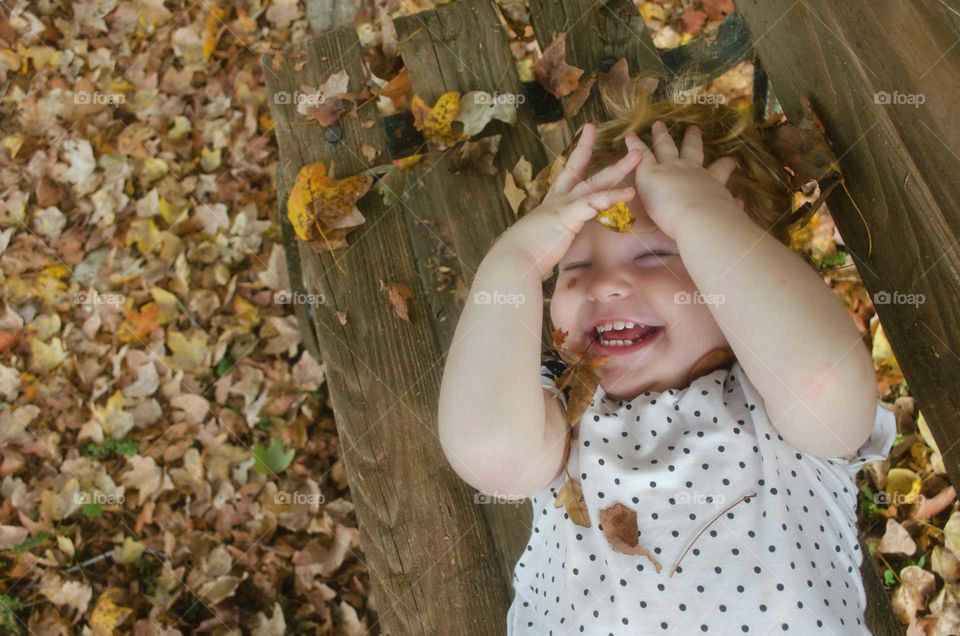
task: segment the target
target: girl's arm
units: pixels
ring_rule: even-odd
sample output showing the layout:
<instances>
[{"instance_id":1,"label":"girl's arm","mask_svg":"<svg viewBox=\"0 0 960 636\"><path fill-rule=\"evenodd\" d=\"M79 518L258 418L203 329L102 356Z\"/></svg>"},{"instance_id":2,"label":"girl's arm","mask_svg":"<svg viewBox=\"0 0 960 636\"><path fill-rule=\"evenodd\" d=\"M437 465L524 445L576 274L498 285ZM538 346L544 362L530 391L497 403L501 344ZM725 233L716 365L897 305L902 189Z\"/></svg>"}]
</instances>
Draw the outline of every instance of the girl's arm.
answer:
<instances>
[{"instance_id":1,"label":"girl's arm","mask_svg":"<svg viewBox=\"0 0 960 636\"><path fill-rule=\"evenodd\" d=\"M560 470L567 429L559 401L541 386L539 378L543 303L540 275L534 261L521 251L504 248L498 243L486 256L477 271L471 290L455 331L444 369L439 402L439 435L445 454L454 470L471 486L488 493L526 496L541 489L553 479Z\"/></svg>"},{"instance_id":2,"label":"girl's arm","mask_svg":"<svg viewBox=\"0 0 960 636\"><path fill-rule=\"evenodd\" d=\"M751 221L724 186L735 165L731 158L722 158L704 170L700 129L689 126L679 153L662 123L655 124L653 153L635 135L627 140L628 147L646 150L637 172L638 193L654 220L677 242L683 263L703 296L719 302L708 306L748 376L761 395L771 422L789 445L822 458L851 456L869 437L873 424L877 399L874 368L859 333L840 302L814 271L797 255Z\"/></svg>"},{"instance_id":3,"label":"girl's arm","mask_svg":"<svg viewBox=\"0 0 960 636\"><path fill-rule=\"evenodd\" d=\"M820 457L848 456L857 450L870 435L876 409L876 381L872 361L853 322L835 295L798 255L757 226L733 203L721 208L702 209L681 215L676 225L679 250L685 266L701 293L721 302L708 306L764 403L772 423L790 445Z\"/></svg>"},{"instance_id":4,"label":"girl's arm","mask_svg":"<svg viewBox=\"0 0 960 636\"><path fill-rule=\"evenodd\" d=\"M577 145L542 202L501 235L479 267L453 337L443 375L438 409L439 437L446 456L457 473L470 484L483 492L526 496L544 488L560 471L568 428L558 399L541 386L539 378L543 304L541 279L560 260L585 222L602 210L636 195L634 188L615 187L636 167L641 155L635 151L584 181L583 176L597 132L593 124L585 124Z\"/></svg>"}]
</instances>

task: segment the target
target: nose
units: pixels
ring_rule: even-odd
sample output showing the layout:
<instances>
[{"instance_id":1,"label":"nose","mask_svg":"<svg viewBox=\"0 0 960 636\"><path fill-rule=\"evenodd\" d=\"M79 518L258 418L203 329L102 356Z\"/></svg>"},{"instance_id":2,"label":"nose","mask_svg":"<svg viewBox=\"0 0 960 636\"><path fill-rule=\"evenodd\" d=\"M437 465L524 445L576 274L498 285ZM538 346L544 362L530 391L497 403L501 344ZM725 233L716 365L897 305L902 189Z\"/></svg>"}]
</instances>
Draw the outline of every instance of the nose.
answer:
<instances>
[{"instance_id":1,"label":"nose","mask_svg":"<svg viewBox=\"0 0 960 636\"><path fill-rule=\"evenodd\" d=\"M617 268L605 268L595 264L591 269L590 275L586 283L586 294L589 300L597 302L627 297L631 294L628 278Z\"/></svg>"}]
</instances>

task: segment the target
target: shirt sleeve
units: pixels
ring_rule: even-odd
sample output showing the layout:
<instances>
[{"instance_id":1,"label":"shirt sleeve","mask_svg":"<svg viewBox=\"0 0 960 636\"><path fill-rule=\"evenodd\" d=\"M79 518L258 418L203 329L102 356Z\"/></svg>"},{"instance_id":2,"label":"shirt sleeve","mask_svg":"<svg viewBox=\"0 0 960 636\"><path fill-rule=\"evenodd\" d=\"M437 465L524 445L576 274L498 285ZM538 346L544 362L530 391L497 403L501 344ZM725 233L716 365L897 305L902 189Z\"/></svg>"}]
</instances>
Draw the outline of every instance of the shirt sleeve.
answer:
<instances>
[{"instance_id":1,"label":"shirt sleeve","mask_svg":"<svg viewBox=\"0 0 960 636\"><path fill-rule=\"evenodd\" d=\"M873 429L869 438L856 452L851 459L841 459L848 467L851 473L857 473L866 463L885 459L889 456L897 433L896 418L892 410L884 406L883 402L878 400Z\"/></svg>"},{"instance_id":2,"label":"shirt sleeve","mask_svg":"<svg viewBox=\"0 0 960 636\"><path fill-rule=\"evenodd\" d=\"M560 360L554 357L548 357L542 361L540 370L542 387L560 398L565 410L567 407L567 395L565 390L560 390L557 385L559 379L565 368L565 364Z\"/></svg>"}]
</instances>

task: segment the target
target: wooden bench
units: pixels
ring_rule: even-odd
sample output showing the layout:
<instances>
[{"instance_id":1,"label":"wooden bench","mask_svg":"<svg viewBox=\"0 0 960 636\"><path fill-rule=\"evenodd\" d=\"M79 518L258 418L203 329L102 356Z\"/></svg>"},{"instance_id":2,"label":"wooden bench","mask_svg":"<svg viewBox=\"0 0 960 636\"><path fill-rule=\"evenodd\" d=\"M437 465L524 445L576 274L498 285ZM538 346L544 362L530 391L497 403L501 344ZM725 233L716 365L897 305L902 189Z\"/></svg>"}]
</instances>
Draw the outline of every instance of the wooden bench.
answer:
<instances>
[{"instance_id":1,"label":"wooden bench","mask_svg":"<svg viewBox=\"0 0 960 636\"><path fill-rule=\"evenodd\" d=\"M461 0L394 21L402 55L415 93L430 104L447 91L526 95L514 127L494 121L481 135L501 134L496 176L453 174L449 153L432 150L420 166L402 175L402 196L389 207L373 192L358 203L366 220L334 259L295 240L284 203L300 167L312 162L334 163L339 178L370 168L361 148L376 149L375 165L425 150L408 113L382 118L371 100L331 133L297 115L295 103L274 97L319 85L335 72L346 70L352 92L368 83L359 41L352 27L336 27L263 61L280 153L276 184L292 292L315 295L321 302L295 307L306 348L325 363L343 454L384 634L504 634L514 564L530 532L530 506L474 505L474 493L448 468L436 432L436 409L443 362L466 291L489 245L516 219L503 194L503 174L524 157L536 173L552 159L537 126L563 117L561 105L537 85L520 81L495 4L486 0ZM777 101L790 118L799 118L803 98L810 98L833 140L852 196L868 219L870 239L850 200L838 189L828 200L838 227L870 293L886 290L924 294L923 306L879 305L877 309L911 388L920 401L954 483L960 476L955 415L960 409L960 318L955 300L960 297L958 134L952 119L958 91L958 17L938 2L886 3L767 0L740 0L716 36L665 52L657 51L632 1L530 0L531 20L541 49L565 31L568 63L589 71L626 57L631 71L672 72L695 60L706 75L715 76L746 56L757 56L756 115L761 118L769 108L767 76L773 78ZM867 623L875 634L903 634L869 557L862 568L868 596ZM409 323L396 318L381 289L389 282L405 284L414 292ZM909 109L876 102L876 91L925 94L926 108ZM587 120L602 121L605 115L596 90L569 124L571 131Z\"/></svg>"}]
</instances>

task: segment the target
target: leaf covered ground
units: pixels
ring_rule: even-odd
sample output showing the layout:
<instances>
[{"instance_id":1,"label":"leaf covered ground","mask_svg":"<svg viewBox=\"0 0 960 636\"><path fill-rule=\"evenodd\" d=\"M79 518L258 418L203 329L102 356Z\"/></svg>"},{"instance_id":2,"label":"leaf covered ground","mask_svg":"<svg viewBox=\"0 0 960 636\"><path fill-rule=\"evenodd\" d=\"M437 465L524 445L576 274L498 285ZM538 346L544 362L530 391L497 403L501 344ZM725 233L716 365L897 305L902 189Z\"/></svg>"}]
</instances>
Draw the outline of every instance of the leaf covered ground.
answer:
<instances>
[{"instance_id":1,"label":"leaf covered ground","mask_svg":"<svg viewBox=\"0 0 960 636\"><path fill-rule=\"evenodd\" d=\"M19 0L0 8L0 282L0 627L5 633L60 634L360 634L380 632L322 367L304 350L291 305L273 179L278 159L260 57L309 35L304 0L244 0L234 3L173 0ZM902 618L917 635L957 632L960 514L934 443L886 341L870 300L825 208L793 233L794 247L819 268L873 348L881 395L897 407L899 436L890 461L875 463L861 473L861 526ZM355 24L378 82L371 87L384 114L411 107L427 135L440 110L418 103L398 69L389 18L434 7L427 0L357 6ZM638 3L658 47L669 48L711 32L733 7L727 0ZM532 35L526 3L500 3L522 79L542 81L566 95L580 87L579 74L557 63L555 51L540 51ZM710 87L737 108L748 108L753 65L745 61ZM349 113L350 105L335 101L301 113L310 125L328 126ZM503 188L518 211L536 183L514 169ZM385 299L404 320L411 291L387 283ZM465 129L486 123L461 116ZM303 238L318 238L306 222Z\"/></svg>"}]
</instances>

